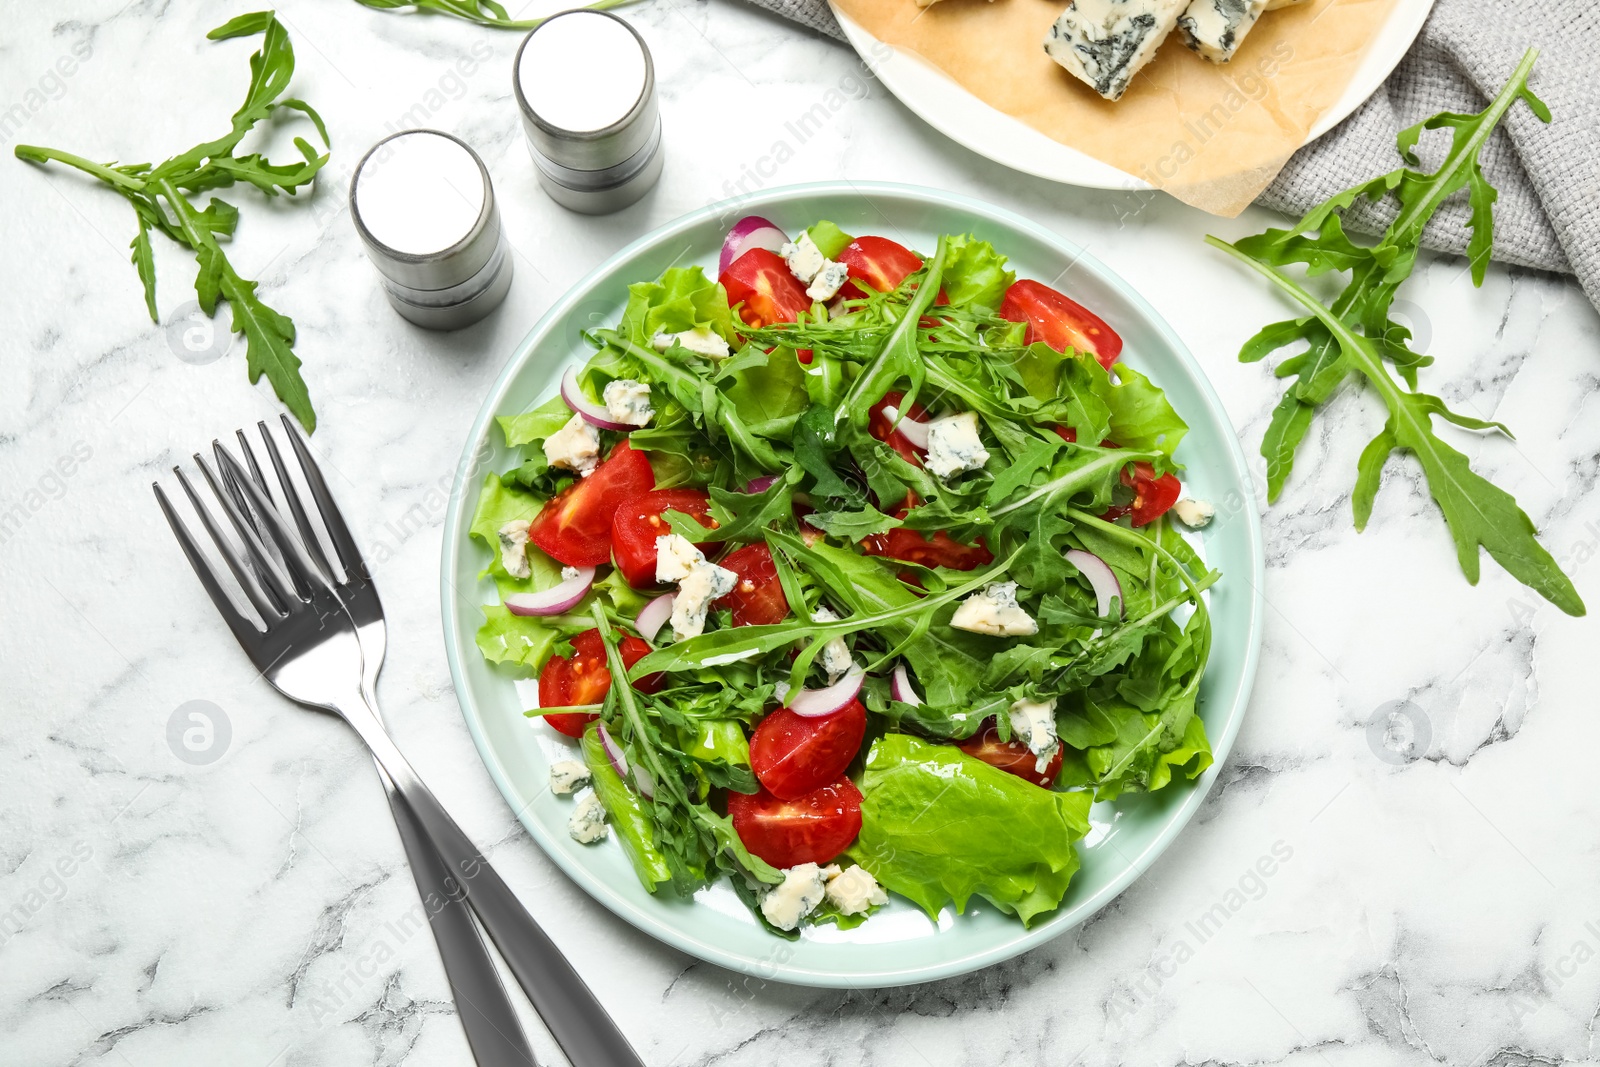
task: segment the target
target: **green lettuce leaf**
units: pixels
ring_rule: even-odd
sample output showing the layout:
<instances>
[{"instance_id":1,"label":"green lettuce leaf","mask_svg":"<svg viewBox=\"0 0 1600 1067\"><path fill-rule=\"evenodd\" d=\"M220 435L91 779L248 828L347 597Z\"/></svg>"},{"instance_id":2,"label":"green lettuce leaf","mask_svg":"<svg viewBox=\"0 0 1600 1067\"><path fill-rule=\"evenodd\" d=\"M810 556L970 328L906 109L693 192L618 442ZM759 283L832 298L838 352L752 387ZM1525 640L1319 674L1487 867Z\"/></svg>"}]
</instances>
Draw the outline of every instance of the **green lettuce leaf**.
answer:
<instances>
[{"instance_id":1,"label":"green lettuce leaf","mask_svg":"<svg viewBox=\"0 0 1600 1067\"><path fill-rule=\"evenodd\" d=\"M699 266L668 268L658 281L629 285L629 298L622 317L621 332L636 344L647 347L657 332L676 333L707 325L725 338L734 337L734 325L725 290L720 284L707 278Z\"/></svg>"},{"instance_id":2,"label":"green lettuce leaf","mask_svg":"<svg viewBox=\"0 0 1600 1067\"><path fill-rule=\"evenodd\" d=\"M850 234L846 233L830 220L820 220L806 231L811 237L813 242L824 256L829 259L837 259L839 255L854 239Z\"/></svg>"},{"instance_id":3,"label":"green lettuce leaf","mask_svg":"<svg viewBox=\"0 0 1600 1067\"><path fill-rule=\"evenodd\" d=\"M639 795L633 792L613 768L598 736L597 725L592 723L585 731L581 744L584 761L590 772L594 790L606 810L611 826L641 882L653 894L660 885L672 882L672 875L666 859L656 844L656 828Z\"/></svg>"},{"instance_id":4,"label":"green lettuce leaf","mask_svg":"<svg viewBox=\"0 0 1600 1067\"><path fill-rule=\"evenodd\" d=\"M1006 269L1007 259L986 242L969 235L950 237L943 277L943 287L950 304L957 307L976 306L992 311L999 307L1006 291L1016 278L1015 272Z\"/></svg>"},{"instance_id":5,"label":"green lettuce leaf","mask_svg":"<svg viewBox=\"0 0 1600 1067\"><path fill-rule=\"evenodd\" d=\"M888 889L910 898L934 918L948 901L961 913L974 894L1028 923L1058 907L1080 862L1073 843L1088 832L1089 793L1048 791L974 759L953 746L929 744L907 735L890 733L872 744L863 779L862 832L847 854Z\"/></svg>"}]
</instances>

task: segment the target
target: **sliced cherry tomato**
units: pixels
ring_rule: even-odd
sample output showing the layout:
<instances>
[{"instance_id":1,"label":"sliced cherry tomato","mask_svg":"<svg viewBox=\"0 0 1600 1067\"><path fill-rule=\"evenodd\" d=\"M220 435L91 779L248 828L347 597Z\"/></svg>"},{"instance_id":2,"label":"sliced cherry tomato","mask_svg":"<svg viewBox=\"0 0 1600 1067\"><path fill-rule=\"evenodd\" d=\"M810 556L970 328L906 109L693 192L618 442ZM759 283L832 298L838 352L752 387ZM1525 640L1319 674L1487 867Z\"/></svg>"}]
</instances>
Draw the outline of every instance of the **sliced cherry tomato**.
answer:
<instances>
[{"instance_id":1,"label":"sliced cherry tomato","mask_svg":"<svg viewBox=\"0 0 1600 1067\"><path fill-rule=\"evenodd\" d=\"M1120 478L1124 485L1135 490L1135 498L1131 503L1113 506L1101 517L1111 522L1126 515L1132 515L1132 526L1143 526L1153 521L1172 507L1181 494L1181 483L1173 474L1166 474L1156 478L1152 465L1142 462L1135 462L1121 472ZM1069 443L1076 443L1076 432L1073 428L1056 425L1053 430ZM1110 440L1102 440L1100 447L1115 448L1120 447Z\"/></svg>"},{"instance_id":2,"label":"sliced cherry tomato","mask_svg":"<svg viewBox=\"0 0 1600 1067\"><path fill-rule=\"evenodd\" d=\"M846 266L851 280L841 288L841 294L849 298L862 298L874 292L887 292L898 288L905 278L923 267L923 258L898 243L883 237L866 236L857 238L838 255L837 260ZM864 282L864 286L856 286L856 281Z\"/></svg>"},{"instance_id":3,"label":"sliced cherry tomato","mask_svg":"<svg viewBox=\"0 0 1600 1067\"><path fill-rule=\"evenodd\" d=\"M1001 741L995 726L991 722L979 733L958 745L965 753L1001 770L1043 787L1051 787L1059 774L1063 760L1063 752L1060 745L1042 772L1038 770L1036 756L1023 744L1017 740Z\"/></svg>"},{"instance_id":4,"label":"sliced cherry tomato","mask_svg":"<svg viewBox=\"0 0 1600 1067\"><path fill-rule=\"evenodd\" d=\"M1132 474L1127 468L1122 472L1121 481L1135 491L1134 499L1121 514L1129 514L1133 526L1140 527L1153 522L1173 506L1181 495L1181 483L1177 477L1169 473L1156 477L1153 467L1146 462L1137 462L1132 465Z\"/></svg>"},{"instance_id":5,"label":"sliced cherry tomato","mask_svg":"<svg viewBox=\"0 0 1600 1067\"><path fill-rule=\"evenodd\" d=\"M919 404L913 402L909 412L899 410L905 396L902 391L889 391L869 411L868 429L871 436L887 444L914 466L923 466L923 451L919 449L901 432L893 427L898 420L892 420L884 410L892 405L900 416L917 421L927 421L929 412Z\"/></svg>"},{"instance_id":6,"label":"sliced cherry tomato","mask_svg":"<svg viewBox=\"0 0 1600 1067\"><path fill-rule=\"evenodd\" d=\"M1052 288L1031 280L1023 280L1012 283L1005 295L998 313L1005 319L1029 324L1024 341L1028 344L1042 341L1058 352L1069 348L1092 355L1108 370L1117 360L1123 348L1122 339L1108 324L1084 307Z\"/></svg>"},{"instance_id":7,"label":"sliced cherry tomato","mask_svg":"<svg viewBox=\"0 0 1600 1067\"><path fill-rule=\"evenodd\" d=\"M731 609L733 626L777 624L789 615L789 607L768 546L763 541L737 549L717 564L739 576L733 591L716 602Z\"/></svg>"},{"instance_id":8,"label":"sliced cherry tomato","mask_svg":"<svg viewBox=\"0 0 1600 1067\"><path fill-rule=\"evenodd\" d=\"M597 628L578 633L572 640L574 655L570 658L552 656L542 669L538 683L540 708L576 706L601 703L604 699L612 682L603 641ZM560 733L576 738L581 737L587 724L600 717L592 713L557 713L543 716L544 720ZM623 663L629 668L651 651L650 646L637 636L624 635L618 647ZM662 674L651 674L636 681L632 687L642 692L653 692L661 685Z\"/></svg>"},{"instance_id":9,"label":"sliced cherry tomato","mask_svg":"<svg viewBox=\"0 0 1600 1067\"><path fill-rule=\"evenodd\" d=\"M812 302L805 292L805 288L793 274L783 258L767 249L751 248L732 263L719 279L727 293L730 307L741 304L740 315L747 324L759 327L795 321L800 313L810 309Z\"/></svg>"},{"instance_id":10,"label":"sliced cherry tomato","mask_svg":"<svg viewBox=\"0 0 1600 1067\"><path fill-rule=\"evenodd\" d=\"M703 525L713 527L717 524L709 516L710 497L702 490L680 488L647 492L622 504L614 513L612 528L612 558L628 584L637 589L656 588L657 538L673 531L662 515L667 511L677 511L692 516ZM711 554L721 546L711 543L698 545L703 553Z\"/></svg>"},{"instance_id":11,"label":"sliced cherry tomato","mask_svg":"<svg viewBox=\"0 0 1600 1067\"><path fill-rule=\"evenodd\" d=\"M529 539L554 559L569 566L597 566L610 560L612 551L612 518L619 506L626 501L649 492L654 486L654 474L644 453L631 448L627 441L621 441L593 473L570 486L548 502L529 527Z\"/></svg>"},{"instance_id":12,"label":"sliced cherry tomato","mask_svg":"<svg viewBox=\"0 0 1600 1067\"><path fill-rule=\"evenodd\" d=\"M898 527L882 534L869 535L861 541L863 554L871 556L879 556L929 567L945 567L965 572L992 563L995 558L982 538L972 545L963 544L953 539L945 531L937 531L929 537L918 531Z\"/></svg>"},{"instance_id":13,"label":"sliced cherry tomato","mask_svg":"<svg viewBox=\"0 0 1600 1067\"><path fill-rule=\"evenodd\" d=\"M859 701L853 701L829 716L804 717L787 708L779 708L762 719L750 740L750 757L752 770L765 789L780 800L795 800L840 777L860 748L866 727L866 711Z\"/></svg>"},{"instance_id":14,"label":"sliced cherry tomato","mask_svg":"<svg viewBox=\"0 0 1600 1067\"><path fill-rule=\"evenodd\" d=\"M764 789L753 795L729 792L728 809L736 832L748 851L776 867L785 868L809 862L828 864L854 841L861 829L861 792L848 778L842 777L795 800L783 801Z\"/></svg>"}]
</instances>

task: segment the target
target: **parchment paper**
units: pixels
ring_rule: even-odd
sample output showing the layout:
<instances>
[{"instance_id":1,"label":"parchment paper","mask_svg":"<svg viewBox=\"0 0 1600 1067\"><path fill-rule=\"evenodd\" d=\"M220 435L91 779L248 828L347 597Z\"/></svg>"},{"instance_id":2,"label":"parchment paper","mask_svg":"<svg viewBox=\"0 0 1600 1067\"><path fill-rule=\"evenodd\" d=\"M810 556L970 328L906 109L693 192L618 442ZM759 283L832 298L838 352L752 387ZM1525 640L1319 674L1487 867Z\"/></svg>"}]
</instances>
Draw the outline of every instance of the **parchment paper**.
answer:
<instances>
[{"instance_id":1,"label":"parchment paper","mask_svg":"<svg viewBox=\"0 0 1600 1067\"><path fill-rule=\"evenodd\" d=\"M1043 50L1044 35L1066 5L1062 0L945 0L921 9L911 0L835 0L839 8L882 41L917 54L986 102L1052 138L1140 178L1203 210L1232 218L1252 202L1304 142L1311 127L1345 90L1367 46L1398 0L1316 0L1264 14L1230 63L1210 64L1184 46L1178 30L1168 37L1156 59L1143 69L1120 101L1106 101L1051 60Z\"/></svg>"}]
</instances>

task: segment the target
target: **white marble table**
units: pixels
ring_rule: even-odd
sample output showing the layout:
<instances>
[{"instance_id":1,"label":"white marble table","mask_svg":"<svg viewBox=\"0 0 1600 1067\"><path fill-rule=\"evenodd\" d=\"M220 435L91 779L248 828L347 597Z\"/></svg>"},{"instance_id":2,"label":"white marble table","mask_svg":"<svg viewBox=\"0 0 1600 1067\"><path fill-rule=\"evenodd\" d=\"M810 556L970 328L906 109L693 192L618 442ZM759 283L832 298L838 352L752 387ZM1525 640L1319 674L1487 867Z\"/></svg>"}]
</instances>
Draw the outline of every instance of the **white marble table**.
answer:
<instances>
[{"instance_id":1,"label":"white marble table","mask_svg":"<svg viewBox=\"0 0 1600 1067\"><path fill-rule=\"evenodd\" d=\"M915 182L985 197L1059 229L1143 288L1211 373L1252 455L1277 392L1267 371L1234 361L1240 340L1282 308L1199 240L1260 229L1267 214L1217 221L1169 201L1061 188L992 166L930 131L866 77L852 53L728 0L653 0L628 9L655 51L670 153L662 185L639 206L599 220L557 210L535 187L507 80L518 37L440 19L379 14L348 0L284 0L300 63L296 88L330 119L336 158L311 204L265 204L247 190L235 260L301 328L300 355L323 422L315 441L345 475L335 488L369 554L388 549L378 576L393 625L383 692L400 744L572 957L650 1064L1525 1064L1592 1060L1600 989L1600 724L1593 680L1600 627L1535 602L1491 563L1474 589L1459 574L1442 524L1409 466L1390 477L1364 536L1351 529L1349 493L1360 443L1381 425L1374 403L1354 392L1335 399L1282 502L1266 514L1269 615L1257 692L1241 738L1201 816L1151 873L1089 925L1007 965L918 989L826 992L749 981L651 943L577 892L526 838L482 768L458 712L442 649L436 579L445 490L478 400L519 338L570 283L641 231L738 189L843 176ZM151 498L148 483L207 441L279 410L244 380L242 345L206 366L182 362L145 315L126 251L134 220L120 199L65 172L26 166L2 158L0 465L5 590L0 747L0 1063L22 1065L468 1063L431 938L401 926L417 901L370 764L338 723L290 707L257 681L178 555ZM1456 261L1428 259L1407 294L1437 366L1427 380L1455 405L1511 423L1518 443L1463 438L1483 470L1518 495L1591 602L1600 602L1600 346L1595 312L1569 281L1499 268L1474 292ZM161 157L224 128L243 88L247 45L202 40L234 7L95 0L43 5L7 0L0 63L0 108L16 104L3 136L107 157ZM409 328L385 305L342 207L342 185L361 150L392 127L423 122L464 136L489 162L518 258L510 300L485 324L444 337ZM232 726L222 758L201 767L177 759L167 740L168 719L190 700L212 701ZM1389 701L1406 701L1429 735L1422 759L1381 759L1367 723ZM192 263L158 245L163 315L191 299ZM822 104L825 115L802 140L786 125ZM74 48L91 53L67 78L47 75ZM1290 855L1267 880L1252 871L1275 848ZM487 57L470 77L454 68L474 47Z\"/></svg>"}]
</instances>

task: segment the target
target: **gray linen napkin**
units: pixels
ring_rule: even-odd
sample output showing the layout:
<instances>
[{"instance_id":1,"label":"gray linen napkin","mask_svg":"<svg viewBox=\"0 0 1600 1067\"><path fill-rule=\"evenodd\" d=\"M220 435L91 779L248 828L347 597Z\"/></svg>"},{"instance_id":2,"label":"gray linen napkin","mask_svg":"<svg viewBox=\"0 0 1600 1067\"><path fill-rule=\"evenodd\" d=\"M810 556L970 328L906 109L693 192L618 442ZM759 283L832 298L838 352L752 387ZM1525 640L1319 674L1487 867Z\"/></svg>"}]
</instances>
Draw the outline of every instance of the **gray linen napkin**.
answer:
<instances>
[{"instance_id":1,"label":"gray linen napkin","mask_svg":"<svg viewBox=\"0 0 1600 1067\"><path fill-rule=\"evenodd\" d=\"M1494 258L1508 263L1577 275L1591 302L1600 308L1600 4L1593 0L1438 0L1416 44L1382 89L1334 130L1296 154L1258 200L1261 205L1299 215L1339 191L1399 166L1394 140L1398 131L1441 111L1479 111L1498 90L1530 45L1542 50L1530 84L1554 112L1554 122L1545 126L1520 104L1514 107L1484 153L1484 169L1501 196L1496 206ZM1423 236L1426 247L1458 253L1466 249L1468 210L1464 193L1439 211ZM836 38L841 34L825 0L752 0L756 5ZM1363 202L1345 215L1350 229L1379 233L1393 217L1393 205ZM1448 143L1446 131L1426 135L1418 151L1425 165L1436 165Z\"/></svg>"}]
</instances>

